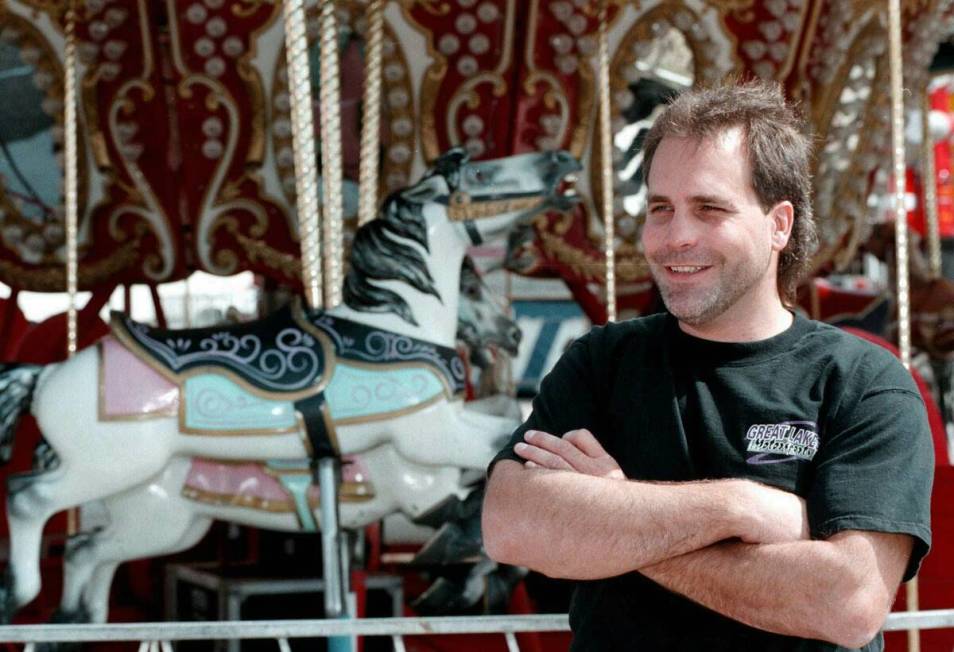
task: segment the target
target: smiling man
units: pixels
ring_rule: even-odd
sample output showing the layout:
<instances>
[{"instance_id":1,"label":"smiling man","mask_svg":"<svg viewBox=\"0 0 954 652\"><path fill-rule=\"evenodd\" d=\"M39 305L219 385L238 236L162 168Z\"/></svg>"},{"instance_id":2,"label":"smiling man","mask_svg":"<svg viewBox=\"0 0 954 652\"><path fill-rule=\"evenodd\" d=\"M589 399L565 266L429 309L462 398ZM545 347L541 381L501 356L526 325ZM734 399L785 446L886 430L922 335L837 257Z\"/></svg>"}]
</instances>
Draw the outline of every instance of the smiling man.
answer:
<instances>
[{"instance_id":1,"label":"smiling man","mask_svg":"<svg viewBox=\"0 0 954 652\"><path fill-rule=\"evenodd\" d=\"M777 86L749 84L683 93L665 110L646 137L644 163L649 201L642 237L644 251L669 313L598 327L572 345L542 385L531 415L492 464L483 515L484 546L494 559L579 581L571 607L574 650L882 650L881 628L901 578L913 576L930 545L929 508L934 454L923 403L909 374L889 353L854 337L791 312L795 288L812 255L816 237L810 199L810 143Z\"/></svg>"}]
</instances>

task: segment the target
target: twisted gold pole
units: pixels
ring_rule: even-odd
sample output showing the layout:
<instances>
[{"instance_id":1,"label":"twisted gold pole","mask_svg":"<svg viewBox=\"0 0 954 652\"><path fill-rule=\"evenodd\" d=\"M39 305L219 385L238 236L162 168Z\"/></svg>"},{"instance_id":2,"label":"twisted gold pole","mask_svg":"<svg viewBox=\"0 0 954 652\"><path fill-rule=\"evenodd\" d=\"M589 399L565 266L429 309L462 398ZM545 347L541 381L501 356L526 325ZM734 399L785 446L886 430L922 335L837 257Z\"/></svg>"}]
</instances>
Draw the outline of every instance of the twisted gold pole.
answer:
<instances>
[{"instance_id":1,"label":"twisted gold pole","mask_svg":"<svg viewBox=\"0 0 954 652\"><path fill-rule=\"evenodd\" d=\"M922 179L929 260L929 267L932 278L941 278L941 248L937 200L937 188L935 158L935 144L930 130L929 119L931 109L930 94L927 86L923 95L922 119L922 146L921 150L922 172Z\"/></svg>"},{"instance_id":2,"label":"twisted gold pole","mask_svg":"<svg viewBox=\"0 0 954 652\"><path fill-rule=\"evenodd\" d=\"M368 27L366 36L365 79L362 116L361 151L360 156L358 222L359 226L373 219L377 212L377 201L380 136L382 50L384 21L383 16L384 0L370 0L367 13L368 19Z\"/></svg>"},{"instance_id":3,"label":"twisted gold pole","mask_svg":"<svg viewBox=\"0 0 954 652\"><path fill-rule=\"evenodd\" d=\"M342 160L340 114L340 93L338 49L338 31L334 0L322 0L321 8L320 87L321 117L323 212L323 238L328 252L324 258L325 302L327 307L331 308L341 303L342 287L342 225L343 215L342 192Z\"/></svg>"},{"instance_id":4,"label":"twisted gold pole","mask_svg":"<svg viewBox=\"0 0 954 652\"><path fill-rule=\"evenodd\" d=\"M67 11L65 33L64 74L65 83L64 92L64 146L65 166L64 189L66 245L66 289L69 296L69 306L67 312L67 353L70 358L76 353L78 346L77 313L78 267L78 128L76 76L77 58L76 49L76 14L74 2L70 2Z\"/></svg>"},{"instance_id":5,"label":"twisted gold pole","mask_svg":"<svg viewBox=\"0 0 954 652\"><path fill-rule=\"evenodd\" d=\"M64 67L64 190L66 245L66 287L69 303L67 311L67 357L72 358L78 350L77 299L78 283L78 126L76 76L77 71L76 24L77 20L75 2L71 1L67 9L65 30ZM78 532L80 525L78 508L74 507L67 511L66 535L73 536Z\"/></svg>"},{"instance_id":6,"label":"twisted gold pole","mask_svg":"<svg viewBox=\"0 0 954 652\"><path fill-rule=\"evenodd\" d=\"M892 122L892 142L895 189L896 263L899 344L901 360L906 369L910 369L911 355L909 265L907 213L905 208L906 188L906 174L904 140L903 63L901 48L902 34L900 0L888 0L889 50ZM906 584L907 610L918 611L918 586L916 577ZM918 629L908 629L907 640L909 652L920 652L920 637Z\"/></svg>"},{"instance_id":7,"label":"twisted gold pole","mask_svg":"<svg viewBox=\"0 0 954 652\"><path fill-rule=\"evenodd\" d=\"M615 244L615 227L613 197L614 188L613 177L614 173L612 151L610 114L611 116L608 40L607 33L608 16L606 0L600 2L598 41L599 91L599 133L601 158L602 208L604 228L604 249L606 269L605 284L607 321L615 321L617 317L616 294Z\"/></svg>"},{"instance_id":8,"label":"twisted gold pole","mask_svg":"<svg viewBox=\"0 0 954 652\"><path fill-rule=\"evenodd\" d=\"M306 299L311 308L318 309L323 306L322 285L319 200L317 182L316 156L314 145L313 103L312 99L304 0L284 0L283 7L288 86L290 98L296 193L296 208L298 219L301 254L302 281Z\"/></svg>"}]
</instances>

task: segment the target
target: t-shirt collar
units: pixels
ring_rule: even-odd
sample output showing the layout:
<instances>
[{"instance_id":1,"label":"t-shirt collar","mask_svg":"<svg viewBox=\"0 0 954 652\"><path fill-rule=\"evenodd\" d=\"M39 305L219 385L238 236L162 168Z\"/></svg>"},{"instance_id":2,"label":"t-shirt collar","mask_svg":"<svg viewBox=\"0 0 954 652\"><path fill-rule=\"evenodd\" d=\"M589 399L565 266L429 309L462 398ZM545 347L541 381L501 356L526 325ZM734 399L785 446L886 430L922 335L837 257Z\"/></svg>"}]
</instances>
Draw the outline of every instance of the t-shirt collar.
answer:
<instances>
[{"instance_id":1,"label":"t-shirt collar","mask_svg":"<svg viewBox=\"0 0 954 652\"><path fill-rule=\"evenodd\" d=\"M686 333L679 327L677 319L672 314L667 314L666 328L671 351L675 360L682 360L688 364L731 365L743 365L756 363L776 356L790 350L801 337L814 329L814 322L795 312L792 324L784 331L767 339L749 342L723 342L704 339Z\"/></svg>"}]
</instances>

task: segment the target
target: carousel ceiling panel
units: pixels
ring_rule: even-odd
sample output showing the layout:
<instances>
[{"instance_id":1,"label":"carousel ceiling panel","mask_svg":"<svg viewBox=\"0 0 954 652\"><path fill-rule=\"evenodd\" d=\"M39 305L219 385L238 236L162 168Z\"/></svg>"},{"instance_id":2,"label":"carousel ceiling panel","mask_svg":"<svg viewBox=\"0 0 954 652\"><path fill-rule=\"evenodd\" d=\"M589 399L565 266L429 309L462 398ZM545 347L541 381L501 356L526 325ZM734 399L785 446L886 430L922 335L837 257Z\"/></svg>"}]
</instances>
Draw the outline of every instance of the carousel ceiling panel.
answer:
<instances>
[{"instance_id":1,"label":"carousel ceiling panel","mask_svg":"<svg viewBox=\"0 0 954 652\"><path fill-rule=\"evenodd\" d=\"M170 221L176 207L164 190L168 177L165 161L169 139L161 75L155 56L157 41L153 27L157 22L151 2L85 2L77 26L81 110L84 128L80 129L80 205L79 240L81 263L79 282L85 288L141 278L158 280L171 276L180 264L177 257L178 241ZM7 102L0 123L4 145L0 176L0 280L13 286L36 290L65 290L62 190L63 104L63 16L54 12L62 3L23 3L10 0L0 7L0 47L4 98L17 97L16 113Z\"/></svg>"},{"instance_id":2,"label":"carousel ceiling panel","mask_svg":"<svg viewBox=\"0 0 954 652\"><path fill-rule=\"evenodd\" d=\"M81 87L81 284L86 287L123 282L172 280L197 269L223 274L248 268L282 282L297 284L299 269L289 106L280 4L261 0L84 0L78 25ZM872 0L648 0L640 2L609 1L608 27L617 256L622 295L645 289L646 267L637 245L642 210L641 141L664 100L685 87L741 74L778 79L803 105L821 145L816 163L816 208L824 239L816 267L834 267L849 259L864 233L868 196L878 185L888 146L886 36L883 3ZM595 149L598 5L595 0L395 0L386 6L379 195L407 184L425 162L452 145L465 145L478 159L540 149L569 148L592 172L577 183L587 200L575 215L543 217L521 260L525 273L563 276L571 285L599 290L604 278L601 223L597 216L600 158ZM62 167L62 3L43 0L8 0L0 5L0 90L8 100L0 110L0 280L23 288L53 290L63 288ZM366 5L364 0L338 0L346 216L355 213ZM906 87L918 88L953 0L910 0L904 3ZM318 22L309 15L314 97L317 102Z\"/></svg>"},{"instance_id":3,"label":"carousel ceiling panel","mask_svg":"<svg viewBox=\"0 0 954 652\"><path fill-rule=\"evenodd\" d=\"M405 18L426 37L430 62L422 77L420 90L421 138L425 160L432 160L448 148L457 145L465 146L475 157L497 157L511 154L511 136L515 121L514 100L518 92L515 87L527 3L523 0L401 0Z\"/></svg>"},{"instance_id":4,"label":"carousel ceiling panel","mask_svg":"<svg viewBox=\"0 0 954 652\"><path fill-rule=\"evenodd\" d=\"M182 278L196 268L222 275L250 269L285 284L297 285L300 277L289 96L280 3L251 0L85 0L79 13L80 141L80 286L86 288L135 282L160 282ZM0 6L0 88L9 100L0 110L0 281L23 289L55 291L65 289L62 178L63 3L13 0ZM421 32L400 9L386 18L380 103L382 114L379 197L408 184L421 149L417 92L427 85L415 78L405 52L406 34ZM365 1L349 0L338 2L345 218L352 221L357 207L360 128L364 66ZM506 7L475 9L476 26L458 23L468 51L487 54L479 65L502 53L484 32L487 24L509 13L511 41L516 2ZM317 6L308 15L315 125L319 126L319 31ZM446 131L448 138L483 132L484 125L461 113L456 129ZM482 80L473 80L478 95L485 90ZM448 108L434 104L433 111L443 114ZM473 94L468 90L459 95L472 102Z\"/></svg>"}]
</instances>

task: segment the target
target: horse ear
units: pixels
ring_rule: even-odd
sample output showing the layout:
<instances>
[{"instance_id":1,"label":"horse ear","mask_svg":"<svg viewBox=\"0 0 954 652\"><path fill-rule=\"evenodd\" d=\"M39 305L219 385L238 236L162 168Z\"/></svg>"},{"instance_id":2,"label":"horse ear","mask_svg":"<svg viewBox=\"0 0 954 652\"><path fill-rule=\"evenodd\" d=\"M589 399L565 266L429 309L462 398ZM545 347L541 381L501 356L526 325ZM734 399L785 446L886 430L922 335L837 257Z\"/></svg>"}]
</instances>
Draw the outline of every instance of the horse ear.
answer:
<instances>
[{"instance_id":1,"label":"horse ear","mask_svg":"<svg viewBox=\"0 0 954 652\"><path fill-rule=\"evenodd\" d=\"M470 154L463 147L453 147L442 154L436 159L431 167L433 173L439 174L447 179L456 178L461 168L467 164L470 160Z\"/></svg>"}]
</instances>

